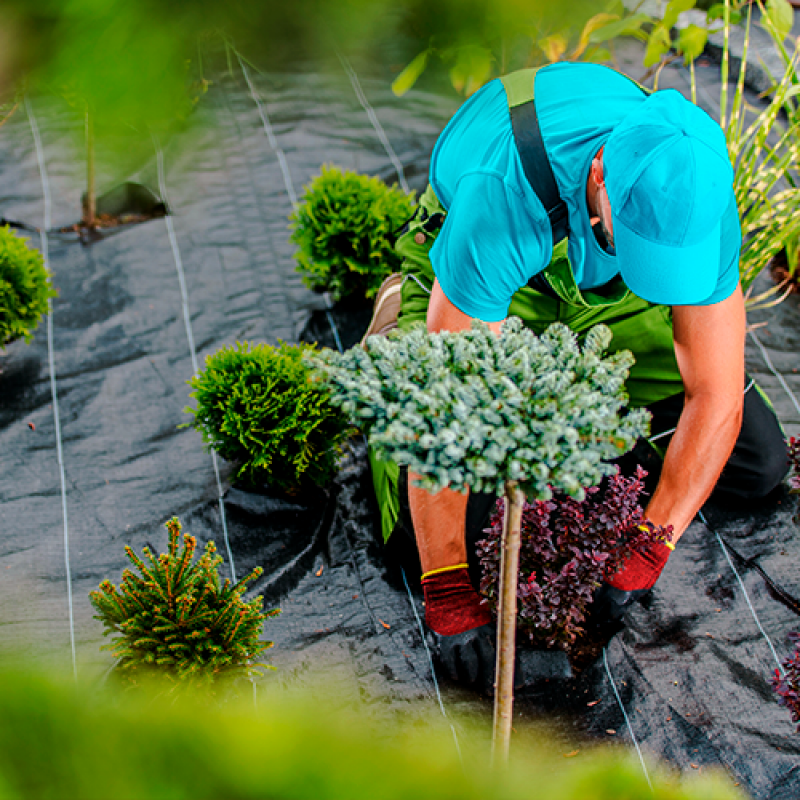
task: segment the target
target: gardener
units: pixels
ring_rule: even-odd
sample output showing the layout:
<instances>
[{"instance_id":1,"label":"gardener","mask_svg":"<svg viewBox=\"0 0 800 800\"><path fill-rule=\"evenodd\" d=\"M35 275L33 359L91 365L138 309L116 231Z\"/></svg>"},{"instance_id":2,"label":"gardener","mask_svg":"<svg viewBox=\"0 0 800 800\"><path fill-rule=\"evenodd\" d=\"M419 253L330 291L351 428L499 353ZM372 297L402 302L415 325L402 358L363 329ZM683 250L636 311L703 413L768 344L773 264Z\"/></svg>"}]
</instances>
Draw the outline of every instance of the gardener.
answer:
<instances>
[{"instance_id":1,"label":"gardener","mask_svg":"<svg viewBox=\"0 0 800 800\"><path fill-rule=\"evenodd\" d=\"M627 385L631 406L646 406L653 414L651 440L636 447L631 459L661 474L645 513L655 525L672 526L672 540L631 558L601 589L607 613L616 614L655 584L678 540L716 486L717 495L749 501L764 497L780 483L787 471L786 449L778 421L744 370L745 313L738 269L741 235L724 133L709 116L672 89L649 94L622 74L600 65L561 63L493 80L462 106L439 137L432 155L429 186L414 220L396 245L404 260L404 277L388 280L379 296L370 333L392 326L399 306L399 327L426 318L429 331L464 329L479 319L496 331L507 316L516 315L537 332L559 320L579 334L601 321L613 331L612 350L630 349L637 358ZM387 535L407 494L423 574L426 625L437 637L441 660L453 675L477 684L494 668L494 646L489 614L472 585L467 568L469 541L481 537L486 501L447 490L430 496L387 464L374 463L374 475Z\"/></svg>"}]
</instances>

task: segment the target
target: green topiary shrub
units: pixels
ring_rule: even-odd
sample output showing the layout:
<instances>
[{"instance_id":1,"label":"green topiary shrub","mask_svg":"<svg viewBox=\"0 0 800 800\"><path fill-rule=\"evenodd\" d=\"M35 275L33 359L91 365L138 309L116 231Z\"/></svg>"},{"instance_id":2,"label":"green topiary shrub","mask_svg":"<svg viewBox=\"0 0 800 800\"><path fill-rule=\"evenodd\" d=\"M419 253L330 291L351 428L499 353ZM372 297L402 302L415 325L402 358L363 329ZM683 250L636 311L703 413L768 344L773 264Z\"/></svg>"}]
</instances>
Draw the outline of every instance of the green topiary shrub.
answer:
<instances>
[{"instance_id":1,"label":"green topiary shrub","mask_svg":"<svg viewBox=\"0 0 800 800\"><path fill-rule=\"evenodd\" d=\"M357 347L341 354L330 351L308 354L344 411L364 428L379 458L391 458L420 475L419 485L433 493L445 488L502 494L508 481L515 481L528 496L549 499L554 489L583 500L585 487L592 486L616 470L606 462L626 452L648 429L649 412L637 408L624 415L624 382L633 359L628 351L603 356L612 336L606 326L597 326L588 333L581 348L574 333L562 324L551 325L540 338L513 317L505 322L498 337L485 325L475 322L471 330L429 334L421 323L406 332L368 339L367 351Z\"/></svg>"},{"instance_id":2,"label":"green topiary shrub","mask_svg":"<svg viewBox=\"0 0 800 800\"><path fill-rule=\"evenodd\" d=\"M238 343L209 356L204 370L188 382L194 390L190 395L197 400L197 409L185 409L194 415L193 427L202 433L205 442L227 460L239 463L237 477L255 485L266 483L273 487L292 493L309 484L324 485L334 476L342 444L351 431L346 417L332 404L329 393L320 385L311 383L308 368L303 361L303 352L313 349L306 345L292 346L282 343L277 347L261 344Z\"/></svg>"},{"instance_id":3,"label":"green topiary shrub","mask_svg":"<svg viewBox=\"0 0 800 800\"><path fill-rule=\"evenodd\" d=\"M393 250L393 235L411 216L415 206L413 196L408 196L396 187L389 187L376 177L369 177L328 165L307 187L301 204L290 217L291 241L298 245L297 268L308 288L329 292L334 301L373 297L385 277L399 268L401 259Z\"/></svg>"},{"instance_id":4,"label":"green topiary shrub","mask_svg":"<svg viewBox=\"0 0 800 800\"><path fill-rule=\"evenodd\" d=\"M0 228L0 348L22 337L28 343L41 318L48 310L48 299L57 295L52 286L40 252L28 246L27 240L15 234L8 225Z\"/></svg>"},{"instance_id":5,"label":"green topiary shrub","mask_svg":"<svg viewBox=\"0 0 800 800\"><path fill-rule=\"evenodd\" d=\"M183 533L180 552L181 525L176 517L165 523L169 533L169 552L155 557L145 546L141 560L130 547L125 547L127 556L139 574L125 569L119 589L106 579L96 591L90 592L90 600L105 628L104 635L120 634L104 647L117 657L120 677L133 683L153 673L162 674L177 684L199 686L213 684L221 678L261 674L254 660L273 643L259 640L265 619L280 612L276 611L261 613L262 597L244 603L242 596L248 583L263 574L260 567L233 586L228 578L222 584L217 569L222 560L211 541L197 563L193 563L196 539Z\"/></svg>"}]
</instances>

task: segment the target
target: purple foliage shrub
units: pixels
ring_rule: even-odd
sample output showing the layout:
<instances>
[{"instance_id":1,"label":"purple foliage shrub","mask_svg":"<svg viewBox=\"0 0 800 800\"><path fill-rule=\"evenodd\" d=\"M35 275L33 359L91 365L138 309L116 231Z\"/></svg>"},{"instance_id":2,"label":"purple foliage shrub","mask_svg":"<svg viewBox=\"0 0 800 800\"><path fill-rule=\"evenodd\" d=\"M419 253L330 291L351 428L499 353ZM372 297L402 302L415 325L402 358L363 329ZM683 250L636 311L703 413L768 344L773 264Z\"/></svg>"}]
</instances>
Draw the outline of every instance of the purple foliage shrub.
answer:
<instances>
[{"instance_id":1,"label":"purple foliage shrub","mask_svg":"<svg viewBox=\"0 0 800 800\"><path fill-rule=\"evenodd\" d=\"M790 485L793 492L800 493L800 439L795 437L790 437L788 444L788 450L790 463L792 467L792 474L790 477Z\"/></svg>"},{"instance_id":2,"label":"purple foliage shrub","mask_svg":"<svg viewBox=\"0 0 800 800\"><path fill-rule=\"evenodd\" d=\"M783 661L784 675L777 668L771 682L778 695L779 704L786 707L790 710L792 721L800 724L800 633L793 632L788 635L789 639L795 643L796 648L794 654ZM800 725L798 725L798 733L800 733Z\"/></svg>"},{"instance_id":3,"label":"purple foliage shrub","mask_svg":"<svg viewBox=\"0 0 800 800\"><path fill-rule=\"evenodd\" d=\"M581 634L594 591L600 584L606 571L613 572L620 568L628 557L654 541L667 539L670 531L646 522L640 500L644 487L642 480L647 473L640 467L632 478L625 478L618 473L609 478L603 491L596 487L588 489L582 502L565 495L555 495L552 499L525 503L522 520L518 591L518 631L533 644L566 648ZM486 538L477 544L482 567L481 593L487 598L490 608L496 613L504 503L499 501L491 518Z\"/></svg>"}]
</instances>

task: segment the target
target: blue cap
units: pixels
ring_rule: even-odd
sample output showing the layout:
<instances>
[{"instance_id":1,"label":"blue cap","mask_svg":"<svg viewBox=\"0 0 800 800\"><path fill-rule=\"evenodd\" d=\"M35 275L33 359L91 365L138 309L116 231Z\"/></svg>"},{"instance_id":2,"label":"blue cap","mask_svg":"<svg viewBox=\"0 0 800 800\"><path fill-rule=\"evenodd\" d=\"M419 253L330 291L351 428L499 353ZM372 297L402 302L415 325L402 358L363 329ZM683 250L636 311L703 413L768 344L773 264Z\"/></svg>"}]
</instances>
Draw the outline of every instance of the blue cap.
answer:
<instances>
[{"instance_id":1,"label":"blue cap","mask_svg":"<svg viewBox=\"0 0 800 800\"><path fill-rule=\"evenodd\" d=\"M612 213L614 243L621 276L633 293L651 302L669 305L700 304L712 295L721 272L737 257L742 237L733 189L733 173L724 135L718 123L674 89L653 93L611 132L603 152L604 175Z\"/></svg>"}]
</instances>

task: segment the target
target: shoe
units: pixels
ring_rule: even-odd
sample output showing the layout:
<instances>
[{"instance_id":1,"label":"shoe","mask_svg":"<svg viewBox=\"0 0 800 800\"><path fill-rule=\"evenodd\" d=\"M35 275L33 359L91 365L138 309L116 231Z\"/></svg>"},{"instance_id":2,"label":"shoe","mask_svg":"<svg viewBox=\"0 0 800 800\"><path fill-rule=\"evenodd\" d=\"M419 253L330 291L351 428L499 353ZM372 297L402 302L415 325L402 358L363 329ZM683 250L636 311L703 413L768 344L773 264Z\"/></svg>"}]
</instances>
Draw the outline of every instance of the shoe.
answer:
<instances>
[{"instance_id":1,"label":"shoe","mask_svg":"<svg viewBox=\"0 0 800 800\"><path fill-rule=\"evenodd\" d=\"M365 347L367 338L373 335L385 335L396 328L401 305L401 293L403 281L403 276L399 273L393 273L384 280L379 289L375 299L373 315L366 332L361 341L361 346Z\"/></svg>"}]
</instances>

